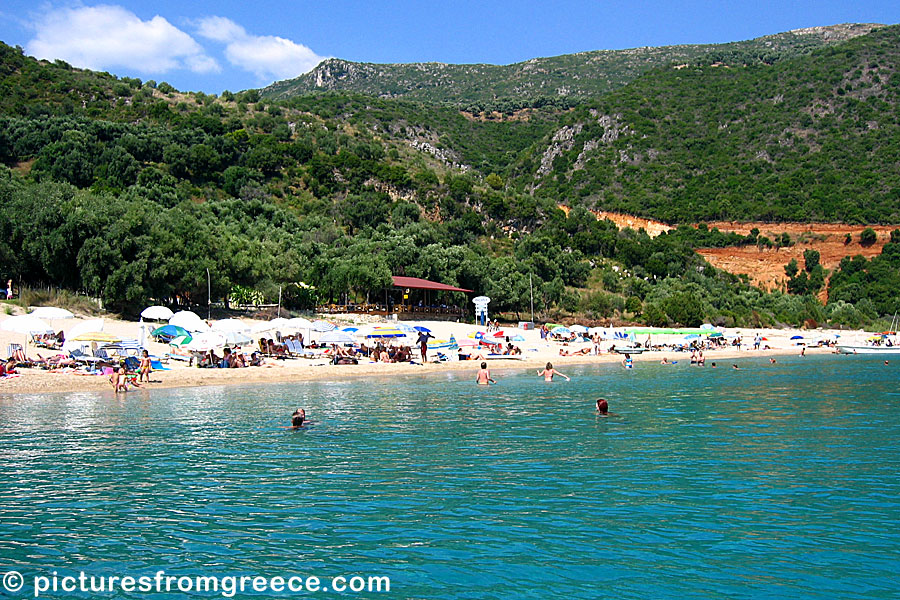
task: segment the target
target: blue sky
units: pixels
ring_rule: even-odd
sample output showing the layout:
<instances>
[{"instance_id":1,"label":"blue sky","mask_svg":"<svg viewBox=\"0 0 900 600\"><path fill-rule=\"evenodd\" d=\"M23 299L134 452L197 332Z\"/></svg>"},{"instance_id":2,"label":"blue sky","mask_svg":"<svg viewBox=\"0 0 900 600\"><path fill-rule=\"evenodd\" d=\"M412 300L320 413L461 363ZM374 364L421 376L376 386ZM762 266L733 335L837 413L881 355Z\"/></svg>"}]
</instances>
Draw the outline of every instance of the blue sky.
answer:
<instances>
[{"instance_id":1,"label":"blue sky","mask_svg":"<svg viewBox=\"0 0 900 600\"><path fill-rule=\"evenodd\" d=\"M742 40L799 28L850 22L900 23L900 1L770 0L732 2L649 0L588 1L546 0L436 2L423 0L364 1L336 0L321 2L275 0L256 2L226 0L186 2L121 0L104 3L21 0L4 0L0 7L0 41L23 47L28 55L52 59L60 58L76 66L108 71L117 75L167 81L179 89L217 93L259 87L309 71L323 58L336 57L365 62L427 62L510 64L535 57L594 50L696 43L717 43Z\"/></svg>"}]
</instances>

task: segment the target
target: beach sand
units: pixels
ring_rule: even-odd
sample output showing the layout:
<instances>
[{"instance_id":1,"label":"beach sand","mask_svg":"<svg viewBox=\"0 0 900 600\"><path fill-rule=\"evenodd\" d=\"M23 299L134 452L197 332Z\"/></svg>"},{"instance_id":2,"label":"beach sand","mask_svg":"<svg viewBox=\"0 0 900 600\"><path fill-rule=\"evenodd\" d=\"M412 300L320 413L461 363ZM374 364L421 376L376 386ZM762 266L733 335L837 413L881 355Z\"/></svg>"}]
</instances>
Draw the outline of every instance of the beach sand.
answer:
<instances>
[{"instance_id":1,"label":"beach sand","mask_svg":"<svg viewBox=\"0 0 900 600\"><path fill-rule=\"evenodd\" d=\"M201 369L188 366L186 362L168 361L168 371L153 371L150 384L142 384L142 389L238 384L253 385L264 383L295 382L314 380L343 380L350 377L410 375L454 371L471 371L473 380L480 361L456 361L422 364L390 364L362 361L357 365L331 365L324 359L297 358L284 360L267 359L267 366L238 369ZM720 362L720 368L750 357L786 355L798 355L801 349L791 337L800 334L808 344L837 333L842 343L861 343L869 334L861 331L745 329L726 330L725 335L742 335L743 349L730 348L705 352L707 367L713 362ZM542 368L548 361L565 374L567 365L620 363L623 357L618 354L559 356L561 347L571 352L590 345L586 344L563 345L540 339L539 331L500 326L509 338L520 334L526 341L512 342L523 350L522 360L497 359L488 361L495 379L515 370ZM71 372L55 373L38 368L19 369L20 376L0 379L0 394L53 393L76 391L112 391L108 377ZM447 340L452 333L459 342L484 329L474 325L443 321L408 321L408 325L427 326L438 340ZM140 323L106 318L103 331L128 339L139 339ZM689 354L684 352L654 351L632 356L636 362L661 361L664 356L671 361L688 362ZM0 355L5 357L8 343L24 344L26 335L0 331ZM359 324L369 318L342 314L338 320L333 316L329 317L340 326ZM758 332L767 339L770 350L752 351L753 337ZM170 348L148 339L148 349L152 355L164 356ZM653 335L653 343L665 344L682 340L682 336ZM83 319L76 318L52 323L56 327L66 331ZM51 356L57 352L28 346L28 356ZM808 348L806 354L834 353L833 348ZM250 319L241 319L250 327L261 322ZM420 358L418 349L414 347L414 359ZM644 343L646 336L638 336L638 342ZM603 343L604 350L614 342ZM312 332L312 339L316 340L319 334ZM437 355L430 350L429 360ZM10 316L2 315L0 323Z\"/></svg>"}]
</instances>

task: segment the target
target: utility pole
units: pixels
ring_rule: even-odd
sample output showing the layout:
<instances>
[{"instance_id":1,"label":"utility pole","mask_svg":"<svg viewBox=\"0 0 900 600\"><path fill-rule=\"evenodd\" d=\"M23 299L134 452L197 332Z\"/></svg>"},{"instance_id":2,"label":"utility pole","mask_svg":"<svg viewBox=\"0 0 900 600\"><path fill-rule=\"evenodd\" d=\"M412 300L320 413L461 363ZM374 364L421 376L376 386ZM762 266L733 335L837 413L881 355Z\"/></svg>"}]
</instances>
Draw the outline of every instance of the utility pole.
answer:
<instances>
[{"instance_id":1,"label":"utility pole","mask_svg":"<svg viewBox=\"0 0 900 600\"><path fill-rule=\"evenodd\" d=\"M209 268L207 268L208 284L208 315L207 320L210 320L211 316L211 280Z\"/></svg>"},{"instance_id":2,"label":"utility pole","mask_svg":"<svg viewBox=\"0 0 900 600\"><path fill-rule=\"evenodd\" d=\"M530 297L531 305L531 322L534 323L534 316L533 299L533 295L532 276L530 272L529 274Z\"/></svg>"}]
</instances>

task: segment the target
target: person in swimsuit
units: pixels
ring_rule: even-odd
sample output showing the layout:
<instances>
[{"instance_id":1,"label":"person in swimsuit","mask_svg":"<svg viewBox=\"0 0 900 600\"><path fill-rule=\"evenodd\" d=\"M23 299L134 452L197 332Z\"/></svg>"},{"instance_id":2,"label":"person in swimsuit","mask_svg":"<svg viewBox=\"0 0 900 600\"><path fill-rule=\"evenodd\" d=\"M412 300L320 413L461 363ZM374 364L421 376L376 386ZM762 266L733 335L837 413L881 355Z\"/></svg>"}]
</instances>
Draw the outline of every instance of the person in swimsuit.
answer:
<instances>
[{"instance_id":1,"label":"person in swimsuit","mask_svg":"<svg viewBox=\"0 0 900 600\"><path fill-rule=\"evenodd\" d=\"M482 385L488 385L491 383L496 383L496 381L491 378L486 362L482 362L476 376L476 380L477 384Z\"/></svg>"},{"instance_id":2,"label":"person in swimsuit","mask_svg":"<svg viewBox=\"0 0 900 600\"><path fill-rule=\"evenodd\" d=\"M633 367L633 360L630 355L626 353L624 358L622 362L624 368L628 369L632 369Z\"/></svg>"},{"instance_id":3,"label":"person in swimsuit","mask_svg":"<svg viewBox=\"0 0 900 600\"><path fill-rule=\"evenodd\" d=\"M599 398L596 403L598 412L602 415L608 415L608 404L607 399Z\"/></svg>"},{"instance_id":4,"label":"person in swimsuit","mask_svg":"<svg viewBox=\"0 0 900 600\"><path fill-rule=\"evenodd\" d=\"M138 380L139 382L144 380L148 383L150 382L149 378L149 374L152 370L151 361L149 354L147 350L143 350L142 355L139 366L137 371L139 375Z\"/></svg>"},{"instance_id":5,"label":"person in swimsuit","mask_svg":"<svg viewBox=\"0 0 900 600\"><path fill-rule=\"evenodd\" d=\"M558 375L564 378L568 381L571 379L566 375L554 369L552 363L548 362L544 370L536 372L539 376L543 376L546 382L551 382L554 375Z\"/></svg>"},{"instance_id":6,"label":"person in swimsuit","mask_svg":"<svg viewBox=\"0 0 900 600\"><path fill-rule=\"evenodd\" d=\"M297 409L292 415L291 419L292 425L291 424L292 429L298 429L302 427L304 423L305 419L305 409Z\"/></svg>"}]
</instances>

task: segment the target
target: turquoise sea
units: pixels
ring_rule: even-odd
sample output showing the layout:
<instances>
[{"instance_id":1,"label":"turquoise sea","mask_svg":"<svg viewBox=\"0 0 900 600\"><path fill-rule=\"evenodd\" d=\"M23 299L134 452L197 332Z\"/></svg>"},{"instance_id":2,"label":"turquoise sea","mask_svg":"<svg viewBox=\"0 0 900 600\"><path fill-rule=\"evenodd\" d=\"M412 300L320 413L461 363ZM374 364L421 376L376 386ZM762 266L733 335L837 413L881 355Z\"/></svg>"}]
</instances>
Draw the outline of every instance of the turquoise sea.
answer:
<instances>
[{"instance_id":1,"label":"turquoise sea","mask_svg":"<svg viewBox=\"0 0 900 600\"><path fill-rule=\"evenodd\" d=\"M93 575L175 574L288 576L383 575L391 578L391 592L362 596L400 598L898 598L900 584L900 360L887 366L877 357L811 356L740 360L740 371L721 360L717 369L639 363L632 372L613 365L558 367L574 379L546 384L531 371L493 369L498 386L476 387L473 371L418 377L348 379L343 382L162 390L128 393L0 396L0 573L14 569L26 576L86 572ZM42 594L46 597L222 597L215 594ZM296 407L304 407L315 423L297 433L283 428ZM597 417L593 401L606 396L616 417Z\"/></svg>"}]
</instances>

